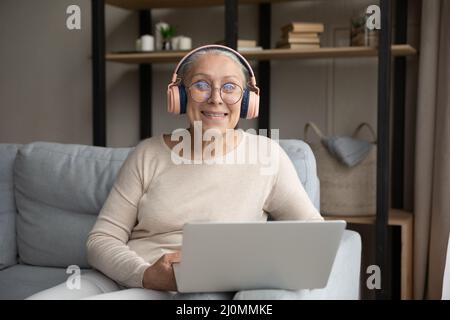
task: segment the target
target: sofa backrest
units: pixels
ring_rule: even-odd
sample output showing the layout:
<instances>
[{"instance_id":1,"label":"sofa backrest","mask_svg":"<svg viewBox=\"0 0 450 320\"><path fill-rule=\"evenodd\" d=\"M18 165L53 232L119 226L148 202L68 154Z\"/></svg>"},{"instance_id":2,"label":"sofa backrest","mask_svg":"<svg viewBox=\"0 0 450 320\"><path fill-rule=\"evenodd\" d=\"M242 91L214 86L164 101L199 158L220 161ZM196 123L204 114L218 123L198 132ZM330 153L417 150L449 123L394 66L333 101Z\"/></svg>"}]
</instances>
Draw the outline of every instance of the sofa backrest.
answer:
<instances>
[{"instance_id":1,"label":"sofa backrest","mask_svg":"<svg viewBox=\"0 0 450 320\"><path fill-rule=\"evenodd\" d=\"M15 199L18 211L17 222L17 242L20 261L27 264L44 266L65 267L73 264L83 267L88 267L85 248L87 236L93 225L99 212L111 189L118 171L131 149L127 148L105 148L89 146L40 142L36 142L22 146L18 152L14 168Z\"/></svg>"},{"instance_id":2,"label":"sofa backrest","mask_svg":"<svg viewBox=\"0 0 450 320\"><path fill-rule=\"evenodd\" d=\"M43 142L34 142L20 147L18 151L12 145L0 145L0 160L11 158L9 167L5 166L4 172L8 172L12 179L12 162L15 156L14 171L14 194L18 213L16 223L18 251L20 262L33 265L63 267L74 264L83 267L88 267L85 248L86 239L111 189L120 168L132 148L106 148L80 145ZM319 186L314 155L307 144L299 140L280 140L280 144L292 160L302 183L314 204L319 208ZM8 212L15 212L14 202L10 191ZM14 225L8 224L9 233L14 235ZM1 190L0 199L9 195ZM12 183L10 178L9 190L12 190ZM1 231L0 236L1 244L3 235ZM11 251L10 257L17 253Z\"/></svg>"},{"instance_id":3,"label":"sofa backrest","mask_svg":"<svg viewBox=\"0 0 450 320\"><path fill-rule=\"evenodd\" d=\"M10 144L0 144L0 270L12 265L16 264L16 258L17 254L16 245L16 239L15 224L17 211L14 200L13 167L16 156L20 145Z\"/></svg>"},{"instance_id":4,"label":"sofa backrest","mask_svg":"<svg viewBox=\"0 0 450 320\"><path fill-rule=\"evenodd\" d=\"M315 157L309 145L303 141L295 139L280 139L279 143L293 163L302 184L310 199L318 210L320 211L320 182L318 177Z\"/></svg>"}]
</instances>

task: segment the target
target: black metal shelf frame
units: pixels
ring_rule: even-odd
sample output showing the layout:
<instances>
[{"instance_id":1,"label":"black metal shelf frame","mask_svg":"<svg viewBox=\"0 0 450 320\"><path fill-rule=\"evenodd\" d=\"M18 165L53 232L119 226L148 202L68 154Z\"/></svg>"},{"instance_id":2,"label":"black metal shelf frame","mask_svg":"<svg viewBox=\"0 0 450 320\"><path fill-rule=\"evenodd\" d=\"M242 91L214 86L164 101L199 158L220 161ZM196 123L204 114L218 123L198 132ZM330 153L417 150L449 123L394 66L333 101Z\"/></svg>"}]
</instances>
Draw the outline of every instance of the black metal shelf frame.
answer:
<instances>
[{"instance_id":1,"label":"black metal shelf frame","mask_svg":"<svg viewBox=\"0 0 450 320\"><path fill-rule=\"evenodd\" d=\"M389 157L390 143L389 139L390 115L391 35L392 24L391 17L392 0L380 0L381 18L381 26L378 56L378 98L377 105L378 109L377 120L378 143L377 162L377 187L376 196L377 206L375 230L376 240L376 254L375 261L382 271L381 284L381 289L376 291L376 299L391 299L389 263L387 257L387 237L390 181L389 183ZM105 63L105 17L104 0L92 0L92 38L93 98L93 144L97 146L106 146L106 95L105 76L106 72ZM395 62L394 77L393 148L392 201L393 207L400 209L403 205L403 165L405 89L406 57L396 57ZM140 127L140 137L143 139L151 136L152 63L139 65ZM261 90L260 107L260 115L258 119L258 129L270 129L270 87L271 61L258 61L258 83ZM238 35L238 0L225 0L225 44L236 50ZM259 43L264 49L270 48L271 20L271 2L258 4L259 14ZM396 0L396 32L395 39L396 43L406 43L407 0ZM139 34L151 34L151 10L141 10L139 14Z\"/></svg>"}]
</instances>

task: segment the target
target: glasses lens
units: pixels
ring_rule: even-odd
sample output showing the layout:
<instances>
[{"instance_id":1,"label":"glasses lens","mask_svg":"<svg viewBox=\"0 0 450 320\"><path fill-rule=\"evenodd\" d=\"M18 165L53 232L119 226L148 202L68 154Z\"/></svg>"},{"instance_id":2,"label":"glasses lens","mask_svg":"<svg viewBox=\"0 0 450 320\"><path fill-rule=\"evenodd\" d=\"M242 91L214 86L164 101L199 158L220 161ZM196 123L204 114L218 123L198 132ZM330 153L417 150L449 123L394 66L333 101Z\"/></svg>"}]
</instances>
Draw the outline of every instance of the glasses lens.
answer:
<instances>
[{"instance_id":1,"label":"glasses lens","mask_svg":"<svg viewBox=\"0 0 450 320\"><path fill-rule=\"evenodd\" d=\"M212 90L210 85L205 81L197 81L190 86L189 89L192 99L197 102L201 103L205 102L210 98ZM222 99L224 103L229 104L235 104L241 99L242 95L242 89L239 85L232 83L226 83L221 87L220 94Z\"/></svg>"},{"instance_id":2,"label":"glasses lens","mask_svg":"<svg viewBox=\"0 0 450 320\"><path fill-rule=\"evenodd\" d=\"M189 88L190 93L193 100L197 102L205 102L210 97L211 93L211 88L207 82L203 81L198 81L191 85Z\"/></svg>"},{"instance_id":3,"label":"glasses lens","mask_svg":"<svg viewBox=\"0 0 450 320\"><path fill-rule=\"evenodd\" d=\"M222 86L221 91L221 96L223 101L227 104L234 104L240 100L242 95L242 91L241 87L236 84L232 83L227 83Z\"/></svg>"}]
</instances>

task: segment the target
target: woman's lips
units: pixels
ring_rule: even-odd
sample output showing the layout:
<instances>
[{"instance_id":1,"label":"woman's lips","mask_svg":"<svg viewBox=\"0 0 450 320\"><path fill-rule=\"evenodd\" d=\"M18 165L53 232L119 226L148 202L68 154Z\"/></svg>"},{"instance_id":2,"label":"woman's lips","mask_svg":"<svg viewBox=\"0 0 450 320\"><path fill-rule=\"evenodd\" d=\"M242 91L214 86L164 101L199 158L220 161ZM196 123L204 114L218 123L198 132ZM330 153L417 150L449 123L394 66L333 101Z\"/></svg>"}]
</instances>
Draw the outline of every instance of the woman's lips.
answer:
<instances>
[{"instance_id":1,"label":"woman's lips","mask_svg":"<svg viewBox=\"0 0 450 320\"><path fill-rule=\"evenodd\" d=\"M213 112L201 111L202 116L207 119L210 120L218 120L218 121L226 119L226 118L228 115L228 113L218 112Z\"/></svg>"}]
</instances>

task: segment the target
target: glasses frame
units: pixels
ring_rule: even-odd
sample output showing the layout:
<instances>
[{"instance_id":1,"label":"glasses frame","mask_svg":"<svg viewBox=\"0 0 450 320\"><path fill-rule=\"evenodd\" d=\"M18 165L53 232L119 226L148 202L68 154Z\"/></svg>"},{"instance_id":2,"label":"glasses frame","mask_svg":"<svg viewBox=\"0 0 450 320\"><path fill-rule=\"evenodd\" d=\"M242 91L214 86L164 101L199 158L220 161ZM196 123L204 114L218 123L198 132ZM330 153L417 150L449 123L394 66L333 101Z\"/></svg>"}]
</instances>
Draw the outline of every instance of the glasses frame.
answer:
<instances>
[{"instance_id":1,"label":"glasses frame","mask_svg":"<svg viewBox=\"0 0 450 320\"><path fill-rule=\"evenodd\" d=\"M231 83L235 85L241 89L241 93L239 98L233 103L226 103L223 97L222 96L222 92L223 86L219 87L212 87L207 81L203 80L199 80L192 83L188 86L186 87L192 100L198 103L203 103L208 101L211 97L214 90L219 89L219 94L220 96L222 101L226 104L231 104L229 105L235 104L242 100L244 89L239 84L232 82L228 82L223 85ZM201 81L202 81L206 82L209 86L211 90L209 96L203 101L198 101L193 98L191 91L191 87Z\"/></svg>"}]
</instances>

